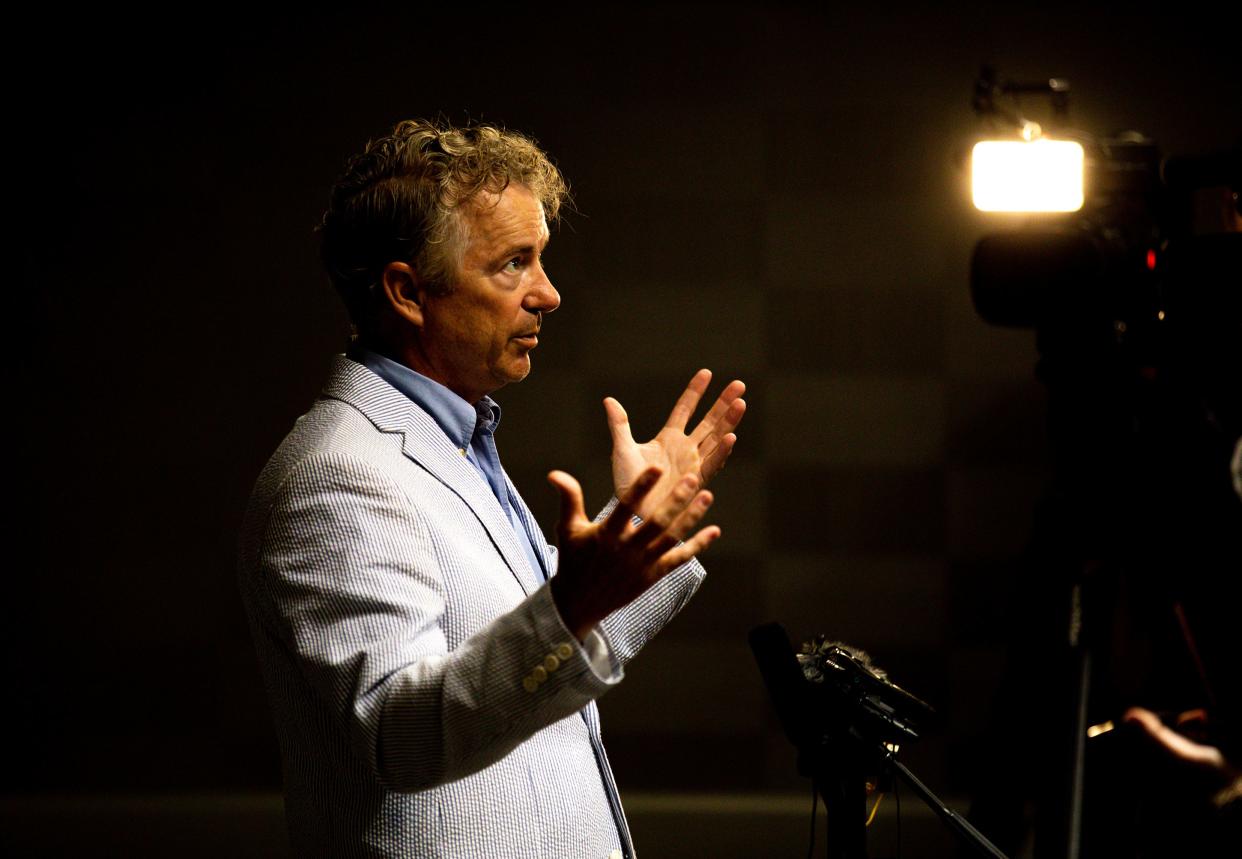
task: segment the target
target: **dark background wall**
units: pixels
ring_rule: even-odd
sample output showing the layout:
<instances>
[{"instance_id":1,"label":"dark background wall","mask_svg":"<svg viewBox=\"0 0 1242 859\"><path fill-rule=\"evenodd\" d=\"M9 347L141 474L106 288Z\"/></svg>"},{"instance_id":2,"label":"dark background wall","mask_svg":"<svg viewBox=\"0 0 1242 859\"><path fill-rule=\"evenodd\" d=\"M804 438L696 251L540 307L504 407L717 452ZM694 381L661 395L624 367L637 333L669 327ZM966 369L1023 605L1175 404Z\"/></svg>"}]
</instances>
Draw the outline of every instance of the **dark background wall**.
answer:
<instances>
[{"instance_id":1,"label":"dark background wall","mask_svg":"<svg viewBox=\"0 0 1242 859\"><path fill-rule=\"evenodd\" d=\"M945 731L908 754L938 788L965 792L1002 664L1005 605L1047 466L1033 334L989 327L974 315L967 290L969 251L990 222L969 208L964 157L979 128L968 104L973 78L985 59L1014 79L1071 78L1073 126L1098 134L1139 128L1175 154L1225 148L1242 133L1242 93L1224 19L1180 5L1112 11L957 3L881 11L851 4L497 9L477 16L425 15L410 6L338 14L201 7L165 13L30 14L9 32L9 197L22 269L9 326L17 332L9 425L16 427L5 651L9 717L17 723L2 780L5 793L158 792L275 788L279 759L233 578L235 532L253 478L292 422L309 404L346 332L344 316L318 267L311 231L345 157L399 118L432 115L499 122L537 136L574 184L576 204L546 256L565 305L551 318L530 379L503 392L502 458L550 533L556 506L541 476L555 466L580 474L595 505L607 499L607 437L599 400L611 393L628 406L637 429L652 434L684 382L699 365L748 381L750 408L736 456L717 486L724 538L705 560L713 574L699 597L600 706L622 789L801 790L744 642L752 624L780 618L799 640L821 631L863 647L946 715Z\"/></svg>"}]
</instances>

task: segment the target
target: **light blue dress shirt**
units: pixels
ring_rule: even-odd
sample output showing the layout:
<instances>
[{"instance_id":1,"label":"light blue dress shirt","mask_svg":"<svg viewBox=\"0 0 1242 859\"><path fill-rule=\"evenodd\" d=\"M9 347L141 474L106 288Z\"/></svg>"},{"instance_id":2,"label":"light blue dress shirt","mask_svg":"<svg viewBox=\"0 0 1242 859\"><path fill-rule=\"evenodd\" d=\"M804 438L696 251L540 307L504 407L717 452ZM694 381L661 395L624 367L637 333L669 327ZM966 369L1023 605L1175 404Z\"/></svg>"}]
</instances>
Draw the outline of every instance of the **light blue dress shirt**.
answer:
<instances>
[{"instance_id":1,"label":"light blue dress shirt","mask_svg":"<svg viewBox=\"0 0 1242 859\"><path fill-rule=\"evenodd\" d=\"M486 394L479 402L472 405L447 387L387 357L363 348L354 348L348 356L370 369L407 397L431 416L449 439L464 455L490 488L507 517L533 571L545 581L550 577L533 545L534 536L527 532L516 512L517 502L509 492L493 435L501 419L501 407Z\"/></svg>"}]
</instances>

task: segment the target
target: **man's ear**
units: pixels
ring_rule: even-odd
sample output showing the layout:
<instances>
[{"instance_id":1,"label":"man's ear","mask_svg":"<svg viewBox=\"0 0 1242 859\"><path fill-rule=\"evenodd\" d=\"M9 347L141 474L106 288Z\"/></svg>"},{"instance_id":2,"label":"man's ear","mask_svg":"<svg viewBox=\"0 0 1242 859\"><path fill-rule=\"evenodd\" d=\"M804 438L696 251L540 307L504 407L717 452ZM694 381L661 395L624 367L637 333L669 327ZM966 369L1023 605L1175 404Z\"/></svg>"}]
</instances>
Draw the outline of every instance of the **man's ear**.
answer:
<instances>
[{"instance_id":1,"label":"man's ear","mask_svg":"<svg viewBox=\"0 0 1242 859\"><path fill-rule=\"evenodd\" d=\"M407 262L389 262L381 274L380 286L387 304L399 317L418 328L423 326L423 313L422 304L425 291L417 274Z\"/></svg>"}]
</instances>

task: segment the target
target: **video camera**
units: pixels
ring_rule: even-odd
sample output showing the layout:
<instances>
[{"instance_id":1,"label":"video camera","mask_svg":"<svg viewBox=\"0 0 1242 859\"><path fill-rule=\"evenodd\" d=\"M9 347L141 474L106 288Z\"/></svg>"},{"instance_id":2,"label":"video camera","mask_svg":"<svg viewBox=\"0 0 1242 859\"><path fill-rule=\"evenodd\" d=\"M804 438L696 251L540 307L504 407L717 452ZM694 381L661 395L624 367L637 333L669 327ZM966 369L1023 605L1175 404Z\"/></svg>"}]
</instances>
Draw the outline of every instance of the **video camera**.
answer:
<instances>
[{"instance_id":1,"label":"video camera","mask_svg":"<svg viewBox=\"0 0 1242 859\"><path fill-rule=\"evenodd\" d=\"M1055 216L1039 215L1013 228L987 235L976 244L971 263L971 293L977 312L989 323L1002 326L1048 328L1070 317L1106 316L1118 335L1140 336L1154 326L1176 317L1215 318L1231 313L1237 320L1242 303L1242 140L1228 151L1198 156L1163 157L1154 141L1134 131L1103 139L1063 130L1057 138L1077 141L1083 148L1081 208ZM974 108L980 115L1000 118L1019 129L1028 141L1043 134L1038 125L1001 106L1002 95L1046 94L1052 101L1055 116L1062 122L1068 112L1069 82L1056 77L1040 83L1001 82L993 69L985 67L975 85ZM1023 211L1019 203L1008 211Z\"/></svg>"}]
</instances>

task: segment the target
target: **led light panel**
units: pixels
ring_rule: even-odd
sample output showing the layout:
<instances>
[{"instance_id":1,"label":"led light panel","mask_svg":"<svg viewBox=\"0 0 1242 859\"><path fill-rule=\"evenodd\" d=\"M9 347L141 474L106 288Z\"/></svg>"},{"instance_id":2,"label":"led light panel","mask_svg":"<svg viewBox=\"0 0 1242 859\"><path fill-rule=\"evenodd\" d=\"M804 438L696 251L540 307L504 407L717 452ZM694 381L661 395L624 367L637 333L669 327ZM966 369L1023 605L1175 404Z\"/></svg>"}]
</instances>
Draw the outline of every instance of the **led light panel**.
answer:
<instances>
[{"instance_id":1,"label":"led light panel","mask_svg":"<svg viewBox=\"0 0 1242 859\"><path fill-rule=\"evenodd\" d=\"M1084 201L1083 182L1084 150L1077 142L1042 139L1030 142L1006 141L985 141L975 144L972 153L972 193L974 205L980 210L990 212L1072 212L1081 209Z\"/></svg>"}]
</instances>

